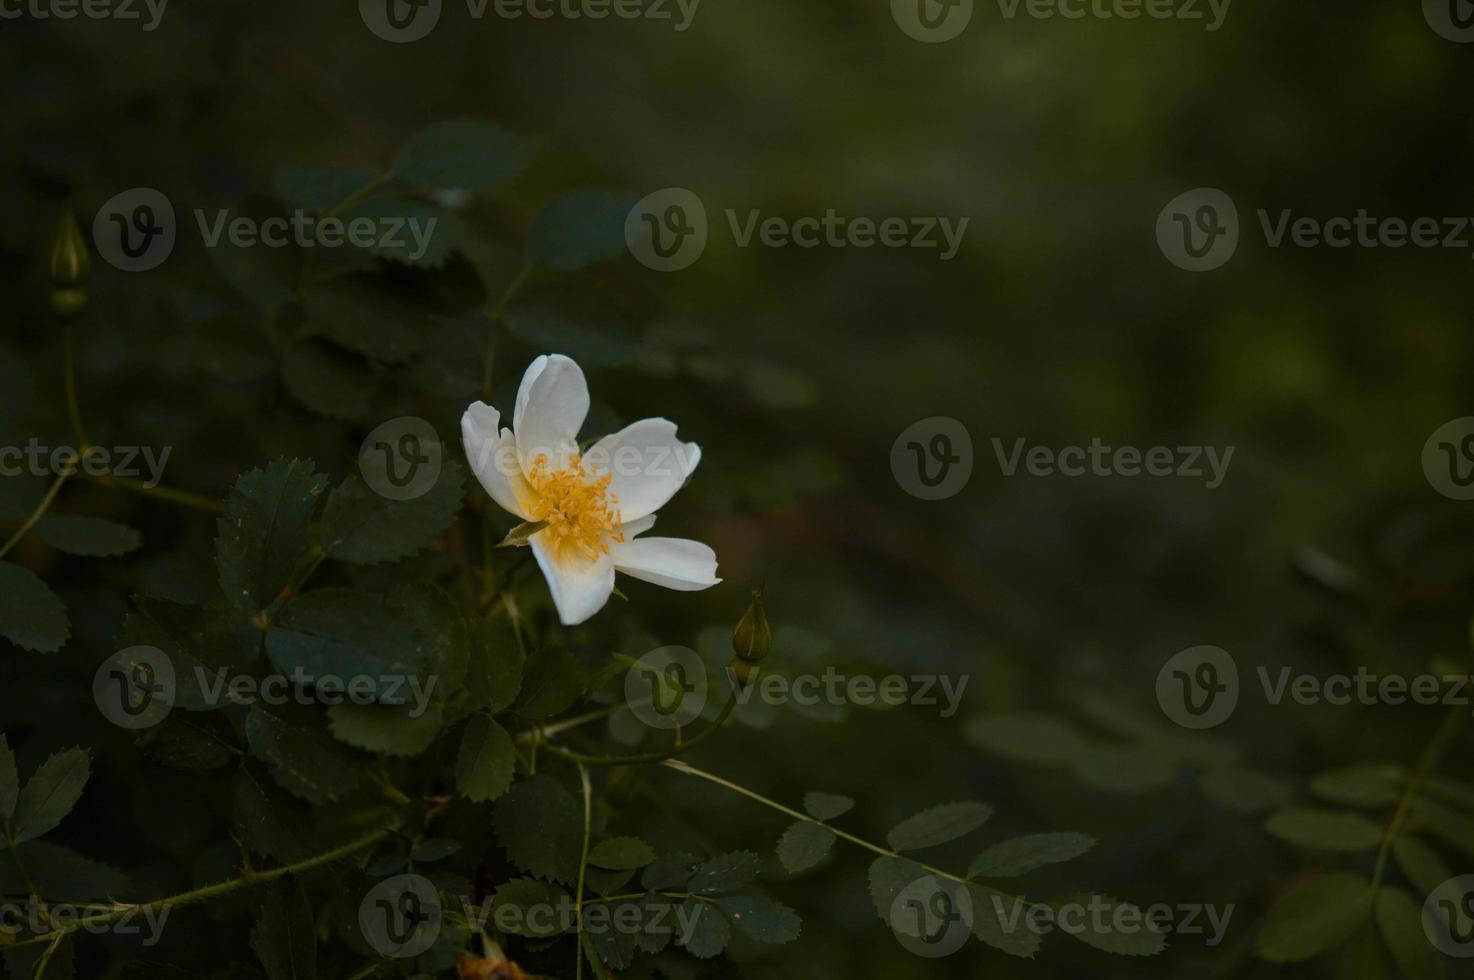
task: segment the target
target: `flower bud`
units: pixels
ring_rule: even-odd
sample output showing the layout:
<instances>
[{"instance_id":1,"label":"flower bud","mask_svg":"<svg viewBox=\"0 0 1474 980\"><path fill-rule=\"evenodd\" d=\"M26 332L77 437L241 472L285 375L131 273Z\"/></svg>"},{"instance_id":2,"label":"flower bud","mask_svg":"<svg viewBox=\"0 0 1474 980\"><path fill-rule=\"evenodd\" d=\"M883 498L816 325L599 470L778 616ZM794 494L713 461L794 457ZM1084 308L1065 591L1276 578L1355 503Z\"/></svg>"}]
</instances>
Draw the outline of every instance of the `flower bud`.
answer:
<instances>
[{"instance_id":1,"label":"flower bud","mask_svg":"<svg viewBox=\"0 0 1474 980\"><path fill-rule=\"evenodd\" d=\"M755 665L763 660L772 652L773 634L762 600L762 589L756 589L752 594L752 601L734 630L732 644L737 659Z\"/></svg>"},{"instance_id":2,"label":"flower bud","mask_svg":"<svg viewBox=\"0 0 1474 980\"><path fill-rule=\"evenodd\" d=\"M89 253L72 209L69 203L62 211L50 248L49 261L49 272L52 283L58 290L75 290L84 285L90 268Z\"/></svg>"}]
</instances>

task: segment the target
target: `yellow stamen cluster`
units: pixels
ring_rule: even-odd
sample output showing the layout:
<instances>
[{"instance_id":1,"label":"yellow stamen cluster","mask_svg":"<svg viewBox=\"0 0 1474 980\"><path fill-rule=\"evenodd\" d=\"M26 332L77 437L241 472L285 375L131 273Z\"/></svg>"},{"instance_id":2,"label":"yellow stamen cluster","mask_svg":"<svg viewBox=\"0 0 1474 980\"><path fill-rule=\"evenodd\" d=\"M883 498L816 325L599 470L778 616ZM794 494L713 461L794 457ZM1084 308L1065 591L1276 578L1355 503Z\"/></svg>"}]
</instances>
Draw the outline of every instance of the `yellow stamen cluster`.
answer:
<instances>
[{"instance_id":1,"label":"yellow stamen cluster","mask_svg":"<svg viewBox=\"0 0 1474 980\"><path fill-rule=\"evenodd\" d=\"M608 492L613 475L598 477L585 471L579 455L572 455L563 469L551 470L547 454L539 454L531 463L527 477L538 498L531 510L532 520L548 522L545 532L550 538L554 550L561 553L570 548L591 560L609 552L610 542L623 542L617 498Z\"/></svg>"}]
</instances>

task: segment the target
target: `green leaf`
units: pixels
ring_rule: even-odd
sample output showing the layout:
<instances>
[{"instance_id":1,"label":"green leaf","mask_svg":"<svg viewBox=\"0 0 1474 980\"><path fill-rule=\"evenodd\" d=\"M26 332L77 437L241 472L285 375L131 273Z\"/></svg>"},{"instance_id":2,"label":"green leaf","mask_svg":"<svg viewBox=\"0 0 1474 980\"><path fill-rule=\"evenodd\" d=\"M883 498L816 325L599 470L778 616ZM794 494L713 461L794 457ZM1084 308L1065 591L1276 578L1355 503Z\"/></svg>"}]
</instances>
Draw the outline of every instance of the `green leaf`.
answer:
<instances>
[{"instance_id":1,"label":"green leaf","mask_svg":"<svg viewBox=\"0 0 1474 980\"><path fill-rule=\"evenodd\" d=\"M615 870L633 870L645 867L655 861L655 855L649 844L640 839L632 837L616 837L601 842L592 848L589 855L589 862L597 867Z\"/></svg>"},{"instance_id":2,"label":"green leaf","mask_svg":"<svg viewBox=\"0 0 1474 980\"><path fill-rule=\"evenodd\" d=\"M1379 930L1405 980L1435 980L1444 974L1438 952L1429 942L1425 933L1421 905L1403 889L1385 887L1376 895L1375 916Z\"/></svg>"},{"instance_id":3,"label":"green leaf","mask_svg":"<svg viewBox=\"0 0 1474 980\"><path fill-rule=\"evenodd\" d=\"M239 768L231 780L230 815L231 831L252 853L283 862L291 862L305 858L308 842L300 831L307 816L304 808L257 772L256 767L248 765Z\"/></svg>"},{"instance_id":4,"label":"green leaf","mask_svg":"<svg viewBox=\"0 0 1474 980\"><path fill-rule=\"evenodd\" d=\"M375 180L380 175L370 170L323 167L300 167L279 169L273 176L273 189L277 197L286 204L312 211L327 211L335 208Z\"/></svg>"},{"instance_id":5,"label":"green leaf","mask_svg":"<svg viewBox=\"0 0 1474 980\"><path fill-rule=\"evenodd\" d=\"M726 947L731 937L731 924L725 916L717 913L708 903L696 898L687 898L678 911L676 942L697 959L710 959L720 954Z\"/></svg>"},{"instance_id":6,"label":"green leaf","mask_svg":"<svg viewBox=\"0 0 1474 980\"><path fill-rule=\"evenodd\" d=\"M1145 748L1107 747L1087 751L1076 760L1074 770L1076 777L1086 786L1109 792L1128 795L1146 792L1170 784L1176 775L1177 766L1170 760Z\"/></svg>"},{"instance_id":7,"label":"green leaf","mask_svg":"<svg viewBox=\"0 0 1474 980\"><path fill-rule=\"evenodd\" d=\"M761 868L761 861L758 855L752 852L741 851L720 855L700 865L690 878L689 891L699 895L711 895L728 893L744 887L756 878Z\"/></svg>"},{"instance_id":8,"label":"green leaf","mask_svg":"<svg viewBox=\"0 0 1474 980\"><path fill-rule=\"evenodd\" d=\"M536 267L564 270L576 270L620 256L626 252L625 223L637 200L630 193L594 188L567 191L549 200L535 213L526 233L526 252L528 264Z\"/></svg>"},{"instance_id":9,"label":"green leaf","mask_svg":"<svg viewBox=\"0 0 1474 980\"><path fill-rule=\"evenodd\" d=\"M531 878L511 879L497 887L492 904L494 921L507 924L507 929L515 934L536 938L546 938L561 934L563 926L556 914L546 914L548 909L556 910L567 907L570 900L566 892L550 883ZM518 914L510 913L514 908Z\"/></svg>"},{"instance_id":10,"label":"green leaf","mask_svg":"<svg viewBox=\"0 0 1474 980\"><path fill-rule=\"evenodd\" d=\"M328 556L347 563L370 565L400 560L429 548L450 525L461 508L464 489L464 470L453 460L445 459L435 484L423 495L407 500L391 500L373 491L356 475L349 476L329 497L321 522L322 547Z\"/></svg>"},{"instance_id":11,"label":"green leaf","mask_svg":"<svg viewBox=\"0 0 1474 980\"><path fill-rule=\"evenodd\" d=\"M465 685L472 709L484 709L494 714L503 711L515 702L522 687L525 658L509 620L504 617L499 619L481 618L470 622L469 627L471 650Z\"/></svg>"},{"instance_id":12,"label":"green leaf","mask_svg":"<svg viewBox=\"0 0 1474 980\"><path fill-rule=\"evenodd\" d=\"M532 348L560 351L589 367L617 367L633 363L641 351L642 329L638 320L606 294L593 289L560 287L533 291L513 305L504 318L508 331Z\"/></svg>"},{"instance_id":13,"label":"green leaf","mask_svg":"<svg viewBox=\"0 0 1474 980\"><path fill-rule=\"evenodd\" d=\"M1388 765L1365 765L1329 771L1314 778L1311 783L1312 793L1326 801L1352 807L1375 808L1396 806L1409 775L1399 767Z\"/></svg>"},{"instance_id":14,"label":"green leaf","mask_svg":"<svg viewBox=\"0 0 1474 980\"><path fill-rule=\"evenodd\" d=\"M70 636L70 626L66 610L61 601L43 581L25 568L8 562L0 562L0 635L20 647L38 653L50 653L61 649Z\"/></svg>"},{"instance_id":15,"label":"green leaf","mask_svg":"<svg viewBox=\"0 0 1474 980\"><path fill-rule=\"evenodd\" d=\"M385 284L381 278L370 274L357 274L314 285L304 296L302 304L302 337L321 337L371 359L389 364L405 364L423 349L428 316L420 306L406 299L404 293Z\"/></svg>"},{"instance_id":16,"label":"green leaf","mask_svg":"<svg viewBox=\"0 0 1474 980\"><path fill-rule=\"evenodd\" d=\"M1293 798L1293 787L1285 780L1251 769L1239 767L1222 767L1209 770L1203 774L1200 785L1205 797L1222 807L1234 813L1255 814L1285 806Z\"/></svg>"},{"instance_id":17,"label":"green leaf","mask_svg":"<svg viewBox=\"0 0 1474 980\"><path fill-rule=\"evenodd\" d=\"M90 776L88 753L80 749L69 749L53 755L33 774L20 791L13 818L13 842L18 844L38 838L58 826L77 803Z\"/></svg>"},{"instance_id":18,"label":"green leaf","mask_svg":"<svg viewBox=\"0 0 1474 980\"><path fill-rule=\"evenodd\" d=\"M16 761L5 734L0 734L0 823L10 820L14 814L20 789L19 779Z\"/></svg>"},{"instance_id":19,"label":"green leaf","mask_svg":"<svg viewBox=\"0 0 1474 980\"><path fill-rule=\"evenodd\" d=\"M499 548L522 547L530 545L530 538L547 527L549 522L545 520L524 522L513 528L495 547Z\"/></svg>"},{"instance_id":20,"label":"green leaf","mask_svg":"<svg viewBox=\"0 0 1474 980\"><path fill-rule=\"evenodd\" d=\"M850 811L855 805L855 801L848 796L818 792L807 792L804 797L804 808L808 814L818 820L825 821L834 819Z\"/></svg>"},{"instance_id":21,"label":"green leaf","mask_svg":"<svg viewBox=\"0 0 1474 980\"><path fill-rule=\"evenodd\" d=\"M399 757L416 757L431 746L444 723L441 707L433 705L390 705L343 703L331 706L328 711L330 726L335 737L346 744L375 753Z\"/></svg>"},{"instance_id":22,"label":"green leaf","mask_svg":"<svg viewBox=\"0 0 1474 980\"><path fill-rule=\"evenodd\" d=\"M968 877L1017 877L1043 866L1067 862L1089 851L1097 843L1094 838L1079 833L1061 832L1038 834L1018 837L995 844L974 859L968 871Z\"/></svg>"},{"instance_id":23,"label":"green leaf","mask_svg":"<svg viewBox=\"0 0 1474 980\"><path fill-rule=\"evenodd\" d=\"M374 242L362 250L376 257L421 268L436 267L444 263L458 242L460 234L458 221L454 212L429 202L391 195L370 198L354 205L342 213L342 219L348 226L368 220L374 223Z\"/></svg>"},{"instance_id":24,"label":"green leaf","mask_svg":"<svg viewBox=\"0 0 1474 980\"><path fill-rule=\"evenodd\" d=\"M582 811L572 794L551 777L540 774L515 785L497 801L492 823L498 840L518 867L532 875L566 884L572 883L576 876L582 849Z\"/></svg>"},{"instance_id":25,"label":"green leaf","mask_svg":"<svg viewBox=\"0 0 1474 980\"><path fill-rule=\"evenodd\" d=\"M217 522L216 563L220 584L228 602L245 615L253 616L266 608L284 591L308 550L308 529L319 498L326 488L326 478L308 461L277 459L263 469L252 470L240 476L225 503L225 513Z\"/></svg>"},{"instance_id":26,"label":"green leaf","mask_svg":"<svg viewBox=\"0 0 1474 980\"><path fill-rule=\"evenodd\" d=\"M360 758L332 738L323 723L321 714L302 707L283 705L267 708L258 701L246 721L247 742L253 756L268 765L269 774L284 789L315 804L322 804L338 800L361 783L365 775Z\"/></svg>"},{"instance_id":27,"label":"green leaf","mask_svg":"<svg viewBox=\"0 0 1474 980\"><path fill-rule=\"evenodd\" d=\"M54 901L73 902L122 898L129 893L131 886L126 875L116 869L92 860L68 848L38 840L18 846L19 857L30 883L34 884L42 898ZM14 860L0 861L0 895L25 895L28 885L16 869Z\"/></svg>"},{"instance_id":28,"label":"green leaf","mask_svg":"<svg viewBox=\"0 0 1474 980\"><path fill-rule=\"evenodd\" d=\"M683 889L700 863L700 859L690 853L677 852L658 857L653 863L644 869L641 878L641 886L646 889L659 891Z\"/></svg>"},{"instance_id":29,"label":"green leaf","mask_svg":"<svg viewBox=\"0 0 1474 980\"><path fill-rule=\"evenodd\" d=\"M901 857L884 856L874 861L868 870L868 880L872 899L876 910L881 919L889 922L897 896L919 879L928 876L929 872L917 862Z\"/></svg>"},{"instance_id":30,"label":"green leaf","mask_svg":"<svg viewBox=\"0 0 1474 980\"><path fill-rule=\"evenodd\" d=\"M926 849L960 838L980 828L994 812L991 806L974 802L961 802L940 805L914 815L891 830L887 838L893 850L906 851Z\"/></svg>"},{"instance_id":31,"label":"green leaf","mask_svg":"<svg viewBox=\"0 0 1474 980\"><path fill-rule=\"evenodd\" d=\"M1090 911L1079 919L1080 928L1075 928L1075 923L1060 921L1059 926L1074 938L1092 947L1115 955L1132 956L1155 956L1166 947L1166 936L1134 905L1109 896L1099 895L1078 895L1066 900Z\"/></svg>"},{"instance_id":32,"label":"green leaf","mask_svg":"<svg viewBox=\"0 0 1474 980\"><path fill-rule=\"evenodd\" d=\"M516 705L517 713L534 720L542 720L563 712L584 693L588 679L586 669L570 652L561 648L541 650L527 663Z\"/></svg>"},{"instance_id":33,"label":"green leaf","mask_svg":"<svg viewBox=\"0 0 1474 980\"><path fill-rule=\"evenodd\" d=\"M1397 863L1421 893L1429 895L1452 876L1446 865L1434 850L1419 839L1403 834L1394 841L1392 851Z\"/></svg>"},{"instance_id":34,"label":"green leaf","mask_svg":"<svg viewBox=\"0 0 1474 980\"><path fill-rule=\"evenodd\" d=\"M778 842L777 851L781 863L791 873L797 873L818 865L829 853L836 839L835 834L826 827L806 821L796 821L787 829Z\"/></svg>"},{"instance_id":35,"label":"green leaf","mask_svg":"<svg viewBox=\"0 0 1474 980\"><path fill-rule=\"evenodd\" d=\"M123 555L138 548L141 544L140 534L131 528L105 519L77 516L55 516L43 518L36 526L37 533L47 544L67 554L88 557L106 557Z\"/></svg>"},{"instance_id":36,"label":"green leaf","mask_svg":"<svg viewBox=\"0 0 1474 980\"><path fill-rule=\"evenodd\" d=\"M251 944L265 970L268 980L309 980L317 976L317 948L314 913L300 885L294 882L282 882L274 885L263 899L261 910L251 934Z\"/></svg>"},{"instance_id":37,"label":"green leaf","mask_svg":"<svg viewBox=\"0 0 1474 980\"><path fill-rule=\"evenodd\" d=\"M284 354L282 364L282 378L287 388L303 406L324 417L344 421L358 420L368 413L373 378L362 362L321 342L308 341L295 344Z\"/></svg>"},{"instance_id":38,"label":"green leaf","mask_svg":"<svg viewBox=\"0 0 1474 980\"><path fill-rule=\"evenodd\" d=\"M738 932L750 939L763 944L783 944L797 940L801 934L802 924L800 917L795 911L779 903L755 896L733 896L714 900L715 904L727 917Z\"/></svg>"},{"instance_id":39,"label":"green leaf","mask_svg":"<svg viewBox=\"0 0 1474 980\"><path fill-rule=\"evenodd\" d=\"M524 153L517 140L492 124L477 120L458 119L438 122L420 131L402 147L393 164L393 171L397 177L412 184L429 189L474 191L496 187L514 178L523 166Z\"/></svg>"},{"instance_id":40,"label":"green leaf","mask_svg":"<svg viewBox=\"0 0 1474 980\"><path fill-rule=\"evenodd\" d=\"M1359 851L1374 848L1379 844L1382 836L1382 826L1358 814L1341 811L1307 808L1293 808L1278 812L1267 821L1266 826L1270 833L1281 839L1304 847L1333 851Z\"/></svg>"},{"instance_id":41,"label":"green leaf","mask_svg":"<svg viewBox=\"0 0 1474 980\"><path fill-rule=\"evenodd\" d=\"M1413 807L1413 815L1426 824L1433 834L1445 841L1466 855L1474 856L1474 817L1454 810L1428 799L1419 799Z\"/></svg>"},{"instance_id":42,"label":"green leaf","mask_svg":"<svg viewBox=\"0 0 1474 980\"><path fill-rule=\"evenodd\" d=\"M220 713L201 714L185 711L174 711L163 722L139 732L136 744L143 753L154 761L178 770L198 775L216 770L239 758L243 754L236 744L236 732Z\"/></svg>"},{"instance_id":43,"label":"green leaf","mask_svg":"<svg viewBox=\"0 0 1474 980\"><path fill-rule=\"evenodd\" d=\"M427 676L436 637L406 611L376 595L344 589L322 589L299 596L283 608L266 634L266 650L273 664L288 677L303 676L325 687L356 683L358 697L392 698L407 704L415 693L412 685Z\"/></svg>"},{"instance_id":44,"label":"green leaf","mask_svg":"<svg viewBox=\"0 0 1474 980\"><path fill-rule=\"evenodd\" d=\"M1397 980L1386 951L1374 930L1367 928L1359 931L1342 952L1336 975L1336 980Z\"/></svg>"},{"instance_id":45,"label":"green leaf","mask_svg":"<svg viewBox=\"0 0 1474 980\"><path fill-rule=\"evenodd\" d=\"M1009 955L1027 959L1032 958L1042 944L1042 938L1031 926L1027 913L1028 903L1021 898L982 885L968 885L968 891L973 904L972 919L972 934L982 942Z\"/></svg>"},{"instance_id":46,"label":"green leaf","mask_svg":"<svg viewBox=\"0 0 1474 980\"><path fill-rule=\"evenodd\" d=\"M1063 765L1072 763L1085 751L1086 743L1077 731L1065 721L1042 715L1017 714L974 718L965 727L965 735L979 747L1013 761L1041 765Z\"/></svg>"},{"instance_id":47,"label":"green leaf","mask_svg":"<svg viewBox=\"0 0 1474 980\"><path fill-rule=\"evenodd\" d=\"M288 220L277 203L258 198L247 198L227 213L219 211L204 215L211 236L219 229L219 237L212 246L207 240L206 251L210 261L222 278L244 297L261 306L287 301L295 289L302 250L295 243L280 247L271 247L254 235L252 240L231 234L231 224L240 221L249 222L254 229L261 229L263 222Z\"/></svg>"},{"instance_id":48,"label":"green leaf","mask_svg":"<svg viewBox=\"0 0 1474 980\"><path fill-rule=\"evenodd\" d=\"M515 746L511 735L487 714L476 714L470 719L462 736L456 763L456 783L460 794L475 802L484 802L498 798L511 786L515 768Z\"/></svg>"},{"instance_id":49,"label":"green leaf","mask_svg":"<svg viewBox=\"0 0 1474 980\"><path fill-rule=\"evenodd\" d=\"M1296 962L1306 960L1344 943L1368 921L1372 911L1373 893L1369 882L1363 875L1340 872L1317 877L1291 893L1272 908L1257 938L1259 956L1270 962Z\"/></svg>"}]
</instances>

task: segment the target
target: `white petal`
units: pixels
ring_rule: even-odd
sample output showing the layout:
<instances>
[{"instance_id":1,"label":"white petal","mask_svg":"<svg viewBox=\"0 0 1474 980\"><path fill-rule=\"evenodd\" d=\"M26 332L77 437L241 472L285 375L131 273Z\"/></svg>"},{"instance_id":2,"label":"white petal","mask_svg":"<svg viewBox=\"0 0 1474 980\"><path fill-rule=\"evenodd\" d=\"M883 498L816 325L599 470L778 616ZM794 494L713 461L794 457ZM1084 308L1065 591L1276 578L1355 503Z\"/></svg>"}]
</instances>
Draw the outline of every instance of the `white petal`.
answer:
<instances>
[{"instance_id":1,"label":"white petal","mask_svg":"<svg viewBox=\"0 0 1474 980\"><path fill-rule=\"evenodd\" d=\"M561 622L568 626L577 625L589 619L603 607L613 593L615 575L613 563L609 555L603 553L596 559L590 559L575 549L566 548L555 551L548 546L547 532L543 530L530 539L534 555L548 583Z\"/></svg>"},{"instance_id":2,"label":"white petal","mask_svg":"<svg viewBox=\"0 0 1474 980\"><path fill-rule=\"evenodd\" d=\"M652 528L656 522L656 516L652 514L624 524L619 528L626 541L632 540L636 536Z\"/></svg>"},{"instance_id":3,"label":"white petal","mask_svg":"<svg viewBox=\"0 0 1474 980\"><path fill-rule=\"evenodd\" d=\"M463 415L461 426L464 448L473 472L492 499L505 510L525 520L529 519L530 505L536 495L522 475L515 442L509 429L498 430L499 414L495 408L478 401L470 406Z\"/></svg>"},{"instance_id":4,"label":"white petal","mask_svg":"<svg viewBox=\"0 0 1474 980\"><path fill-rule=\"evenodd\" d=\"M524 473L530 472L530 464L540 455L546 455L549 467L554 470L562 469L569 456L577 452L577 435L589 410L590 398L583 372L571 358L557 354L540 357L529 366L519 389L513 423L519 457Z\"/></svg>"},{"instance_id":5,"label":"white petal","mask_svg":"<svg viewBox=\"0 0 1474 980\"><path fill-rule=\"evenodd\" d=\"M596 443L583 458L585 467L598 474L613 474L608 492L617 499L617 508L624 522L629 523L652 513L665 504L684 484L699 463L702 452L695 443L682 443L677 437L677 425L663 418L653 418L636 422Z\"/></svg>"},{"instance_id":6,"label":"white petal","mask_svg":"<svg viewBox=\"0 0 1474 980\"><path fill-rule=\"evenodd\" d=\"M615 569L636 578L679 591L697 591L716 585L722 580L716 577L717 559L713 549L699 542L674 538L644 538L611 545L611 555Z\"/></svg>"}]
</instances>

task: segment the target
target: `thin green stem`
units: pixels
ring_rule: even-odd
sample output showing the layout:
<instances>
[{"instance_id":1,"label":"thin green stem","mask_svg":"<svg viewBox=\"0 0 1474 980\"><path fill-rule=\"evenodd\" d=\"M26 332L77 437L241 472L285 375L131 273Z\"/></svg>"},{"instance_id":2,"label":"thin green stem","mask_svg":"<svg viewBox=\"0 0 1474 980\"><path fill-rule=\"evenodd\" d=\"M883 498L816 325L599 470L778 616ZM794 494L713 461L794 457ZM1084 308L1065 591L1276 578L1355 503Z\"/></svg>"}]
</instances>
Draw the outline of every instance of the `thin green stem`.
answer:
<instances>
[{"instance_id":1,"label":"thin green stem","mask_svg":"<svg viewBox=\"0 0 1474 980\"><path fill-rule=\"evenodd\" d=\"M85 455L90 446L82 421L78 396L78 387L76 377L76 353L74 319L68 316L63 328L65 391L68 412L79 455Z\"/></svg>"},{"instance_id":2,"label":"thin green stem","mask_svg":"<svg viewBox=\"0 0 1474 980\"><path fill-rule=\"evenodd\" d=\"M204 496L159 485L152 485L136 479L109 473L94 477L102 485L112 488L118 488L140 495L176 504L200 511L219 515L224 512L224 505L222 501Z\"/></svg>"},{"instance_id":3,"label":"thin green stem","mask_svg":"<svg viewBox=\"0 0 1474 980\"><path fill-rule=\"evenodd\" d=\"M1383 836L1377 857L1371 884L1374 893L1381 889L1392 847L1402 830L1424 782L1430 774L1467 716L1466 708L1460 704L1449 713L1421 752L1413 772L1404 788L1396 808Z\"/></svg>"},{"instance_id":4,"label":"thin green stem","mask_svg":"<svg viewBox=\"0 0 1474 980\"><path fill-rule=\"evenodd\" d=\"M0 549L0 559L8 554L15 546L41 519L49 509L72 473L64 472L59 474L43 499Z\"/></svg>"},{"instance_id":5,"label":"thin green stem","mask_svg":"<svg viewBox=\"0 0 1474 980\"><path fill-rule=\"evenodd\" d=\"M610 766L666 762L692 749L713 735L729 719L737 704L738 699L735 688L733 694L710 725L696 736L668 750L621 756L593 756L576 753L548 743L547 749L557 755L581 765L600 766Z\"/></svg>"},{"instance_id":6,"label":"thin green stem","mask_svg":"<svg viewBox=\"0 0 1474 980\"><path fill-rule=\"evenodd\" d=\"M576 958L576 980L581 980L583 973L583 920L582 915L586 874L590 848L592 821L592 787L588 768L580 763L578 767L584 799L583 835L575 898L575 920L578 933L578 950Z\"/></svg>"}]
</instances>

